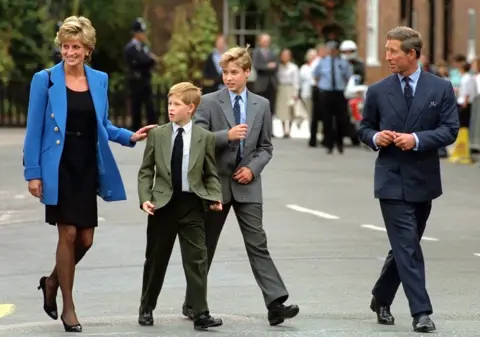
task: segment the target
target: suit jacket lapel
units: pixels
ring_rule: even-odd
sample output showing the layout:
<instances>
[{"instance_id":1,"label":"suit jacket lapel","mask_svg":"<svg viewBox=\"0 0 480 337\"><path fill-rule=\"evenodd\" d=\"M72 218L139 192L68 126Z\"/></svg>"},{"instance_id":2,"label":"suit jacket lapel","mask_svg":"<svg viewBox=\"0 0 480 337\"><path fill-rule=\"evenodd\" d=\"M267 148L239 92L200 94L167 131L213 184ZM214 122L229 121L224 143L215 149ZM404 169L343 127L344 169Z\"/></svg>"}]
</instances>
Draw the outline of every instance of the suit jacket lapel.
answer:
<instances>
[{"instance_id":1,"label":"suit jacket lapel","mask_svg":"<svg viewBox=\"0 0 480 337\"><path fill-rule=\"evenodd\" d=\"M230 126L231 127L232 127L236 125L234 116L233 109L228 91L229 90L225 88L218 93L219 97L220 105L221 109L227 120Z\"/></svg>"},{"instance_id":2,"label":"suit jacket lapel","mask_svg":"<svg viewBox=\"0 0 480 337\"><path fill-rule=\"evenodd\" d=\"M408 115L408 107L406 103L398 76L394 73L390 78L389 91L387 95L393 110L400 120L404 123L406 122Z\"/></svg>"},{"instance_id":3,"label":"suit jacket lapel","mask_svg":"<svg viewBox=\"0 0 480 337\"><path fill-rule=\"evenodd\" d=\"M52 116L48 117L54 118L62 134L65 135L66 127L67 103L67 96L65 80L64 65L63 61L57 65L52 68L50 76L52 82L52 86L48 91L49 101L51 106L52 112Z\"/></svg>"},{"instance_id":4,"label":"suit jacket lapel","mask_svg":"<svg viewBox=\"0 0 480 337\"><path fill-rule=\"evenodd\" d=\"M246 123L248 126L247 133L246 137L248 138L248 134L249 135L256 117L258 111L257 103L258 103L254 95L252 95L248 90L247 92L247 96L246 115Z\"/></svg>"},{"instance_id":5,"label":"suit jacket lapel","mask_svg":"<svg viewBox=\"0 0 480 337\"><path fill-rule=\"evenodd\" d=\"M196 126L192 124L191 135L191 140L190 147L189 160L188 171L190 172L198 158L200 151L200 147L198 143L200 142L202 138L200 133Z\"/></svg>"},{"instance_id":6,"label":"suit jacket lapel","mask_svg":"<svg viewBox=\"0 0 480 337\"><path fill-rule=\"evenodd\" d=\"M414 126L417 120L421 114L425 106L430 95L429 94L427 82L427 78L422 70L416 86L413 102L405 124L405 132L407 132L413 126Z\"/></svg>"},{"instance_id":7,"label":"suit jacket lapel","mask_svg":"<svg viewBox=\"0 0 480 337\"><path fill-rule=\"evenodd\" d=\"M171 163L172 144L172 140L173 128L171 123L168 123L161 134L160 139L161 148L163 157L163 160L165 164L167 172L171 172L171 168L170 161Z\"/></svg>"},{"instance_id":8,"label":"suit jacket lapel","mask_svg":"<svg viewBox=\"0 0 480 337\"><path fill-rule=\"evenodd\" d=\"M101 82L102 78L96 73L88 66L85 66L85 72L90 92L93 101L97 119L97 120L101 125L103 122L103 117L106 112L107 102L107 88L104 87Z\"/></svg>"}]
</instances>

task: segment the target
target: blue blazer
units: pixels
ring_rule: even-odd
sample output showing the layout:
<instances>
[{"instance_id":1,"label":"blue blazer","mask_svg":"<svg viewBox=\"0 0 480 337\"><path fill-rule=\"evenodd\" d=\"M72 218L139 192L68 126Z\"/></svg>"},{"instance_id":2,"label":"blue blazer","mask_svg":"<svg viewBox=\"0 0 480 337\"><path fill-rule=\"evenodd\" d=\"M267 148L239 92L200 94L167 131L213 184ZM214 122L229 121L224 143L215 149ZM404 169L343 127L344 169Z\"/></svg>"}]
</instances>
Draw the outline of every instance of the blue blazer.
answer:
<instances>
[{"instance_id":1,"label":"blue blazer","mask_svg":"<svg viewBox=\"0 0 480 337\"><path fill-rule=\"evenodd\" d=\"M65 139L67 110L67 94L65 81L64 64L60 63L51 68L50 78L53 85L49 88L49 75L45 70L35 73L31 82L26 133L24 145L24 176L27 181L38 179L42 180L43 190L42 203L48 205L56 205L58 201L58 189L59 165L62 154ZM97 71L85 65L85 72L96 112L98 136L97 151L97 161L99 176L99 186L97 193L104 201L113 201L126 200L126 193L120 173L112 152L109 146L109 140L131 148L136 145L131 140L132 132L112 125L108 118L109 105L108 100L108 75L103 72Z\"/></svg>"},{"instance_id":2,"label":"blue blazer","mask_svg":"<svg viewBox=\"0 0 480 337\"><path fill-rule=\"evenodd\" d=\"M427 72L422 71L417 84L412 105L409 111L406 103L398 76L394 74L368 88L363 111L363 117L359 130L359 137L361 141L375 150L379 151L375 165L374 192L376 198L400 200L411 202L424 202L433 200L442 194L442 189L438 149L449 145L455 142L459 129L459 122L455 95L451 82ZM373 143L374 134L382 130L388 130L403 133L415 133L418 139L417 150L403 151L393 144L379 149Z\"/></svg>"}]
</instances>

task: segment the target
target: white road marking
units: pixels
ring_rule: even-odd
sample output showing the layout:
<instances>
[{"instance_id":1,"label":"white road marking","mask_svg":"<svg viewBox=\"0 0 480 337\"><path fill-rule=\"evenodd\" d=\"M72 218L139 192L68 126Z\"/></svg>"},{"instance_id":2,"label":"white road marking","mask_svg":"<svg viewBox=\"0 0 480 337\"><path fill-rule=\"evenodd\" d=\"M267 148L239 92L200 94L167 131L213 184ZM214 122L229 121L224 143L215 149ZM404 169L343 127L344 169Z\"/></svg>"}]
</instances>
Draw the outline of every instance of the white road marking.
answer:
<instances>
[{"instance_id":1,"label":"white road marking","mask_svg":"<svg viewBox=\"0 0 480 337\"><path fill-rule=\"evenodd\" d=\"M373 230L386 232L386 229L383 227L373 225L369 224L364 224L362 225L361 226L361 227Z\"/></svg>"},{"instance_id":2,"label":"white road marking","mask_svg":"<svg viewBox=\"0 0 480 337\"><path fill-rule=\"evenodd\" d=\"M13 197L16 199L25 199L26 197L26 195L22 194L18 194Z\"/></svg>"},{"instance_id":3,"label":"white road marking","mask_svg":"<svg viewBox=\"0 0 480 337\"><path fill-rule=\"evenodd\" d=\"M385 227L378 226L370 224L364 224L360 226L367 229L369 229L379 231L381 231L386 232L386 231ZM439 239L431 237L424 236L423 235L422 240L427 241L439 241Z\"/></svg>"},{"instance_id":4,"label":"white road marking","mask_svg":"<svg viewBox=\"0 0 480 337\"><path fill-rule=\"evenodd\" d=\"M98 217L98 221L105 221L106 219L102 217Z\"/></svg>"},{"instance_id":5,"label":"white road marking","mask_svg":"<svg viewBox=\"0 0 480 337\"><path fill-rule=\"evenodd\" d=\"M474 253L475 256L480 257L480 253Z\"/></svg>"},{"instance_id":6,"label":"white road marking","mask_svg":"<svg viewBox=\"0 0 480 337\"><path fill-rule=\"evenodd\" d=\"M285 206L290 209L298 212L305 213L317 216L325 219L334 220L340 219L338 216L327 213L320 211L307 208L292 204L289 204Z\"/></svg>"},{"instance_id":7,"label":"white road marking","mask_svg":"<svg viewBox=\"0 0 480 337\"><path fill-rule=\"evenodd\" d=\"M11 211L6 211L6 212L0 215L0 223L5 222L6 222L11 218L13 213L15 213L15 211L13 211L9 210Z\"/></svg>"}]
</instances>

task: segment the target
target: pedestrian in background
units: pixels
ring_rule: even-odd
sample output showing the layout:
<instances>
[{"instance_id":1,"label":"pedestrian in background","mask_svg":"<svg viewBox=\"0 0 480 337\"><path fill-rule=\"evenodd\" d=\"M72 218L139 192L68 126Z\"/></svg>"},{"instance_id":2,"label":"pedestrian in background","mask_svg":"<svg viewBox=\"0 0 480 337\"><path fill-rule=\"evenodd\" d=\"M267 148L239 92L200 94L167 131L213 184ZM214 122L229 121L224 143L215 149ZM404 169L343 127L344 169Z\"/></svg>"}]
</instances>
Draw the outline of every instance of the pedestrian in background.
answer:
<instances>
[{"instance_id":1,"label":"pedestrian in background","mask_svg":"<svg viewBox=\"0 0 480 337\"><path fill-rule=\"evenodd\" d=\"M291 127L294 116L294 106L297 102L299 93L299 86L300 82L299 75L299 69L297 65L292 62L292 57L290 49L283 49L280 54L280 64L277 71L277 80L278 82L276 98L276 117L282 122L284 138L290 138Z\"/></svg>"},{"instance_id":2,"label":"pedestrian in background","mask_svg":"<svg viewBox=\"0 0 480 337\"><path fill-rule=\"evenodd\" d=\"M337 41L329 41L326 46L330 51L329 55L320 60L314 71L314 77L317 83L319 89L322 93L323 107L323 122L324 144L327 149L327 154L332 154L335 144L340 154L342 154L344 150L343 138L347 135L348 119L349 115L348 112L347 101L344 95L345 88L352 74L352 68L347 60L340 58L339 45Z\"/></svg>"},{"instance_id":3,"label":"pedestrian in background","mask_svg":"<svg viewBox=\"0 0 480 337\"><path fill-rule=\"evenodd\" d=\"M157 124L159 117L155 111L153 102L151 81L152 77L152 72L155 66L158 61L158 57L151 51L147 43L146 25L142 18L137 18L132 25L132 30L133 36L124 49L124 55L127 66L127 85L130 96L130 109L132 120L131 130L138 130L142 124L142 108L145 107L146 111L147 124Z\"/></svg>"}]
</instances>

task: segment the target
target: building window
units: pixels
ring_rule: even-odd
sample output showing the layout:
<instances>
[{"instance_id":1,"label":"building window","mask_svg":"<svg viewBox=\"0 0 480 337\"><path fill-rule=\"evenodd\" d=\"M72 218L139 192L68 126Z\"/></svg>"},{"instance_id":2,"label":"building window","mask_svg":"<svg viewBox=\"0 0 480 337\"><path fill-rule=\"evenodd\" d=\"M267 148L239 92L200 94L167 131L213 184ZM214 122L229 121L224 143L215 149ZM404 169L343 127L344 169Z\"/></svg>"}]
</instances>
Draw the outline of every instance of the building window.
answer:
<instances>
[{"instance_id":1,"label":"building window","mask_svg":"<svg viewBox=\"0 0 480 337\"><path fill-rule=\"evenodd\" d=\"M380 66L379 57L379 34L378 30L379 20L379 0L368 0L367 5L367 13L366 17L367 27L366 52L366 62L367 66L376 67Z\"/></svg>"},{"instance_id":2,"label":"building window","mask_svg":"<svg viewBox=\"0 0 480 337\"><path fill-rule=\"evenodd\" d=\"M240 46L245 46L249 44L251 48L255 48L256 38L263 30L263 16L255 10L248 10L246 11L242 10L237 12L232 13L231 19L230 21L232 25L230 28L230 34L233 38L234 43Z\"/></svg>"},{"instance_id":3,"label":"building window","mask_svg":"<svg viewBox=\"0 0 480 337\"><path fill-rule=\"evenodd\" d=\"M472 62L475 59L476 55L476 37L477 23L477 19L476 10L472 8L468 9L468 31L467 54L467 58L468 62Z\"/></svg>"}]
</instances>

